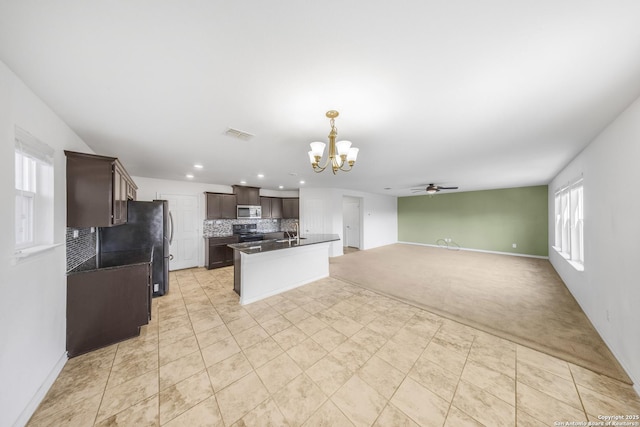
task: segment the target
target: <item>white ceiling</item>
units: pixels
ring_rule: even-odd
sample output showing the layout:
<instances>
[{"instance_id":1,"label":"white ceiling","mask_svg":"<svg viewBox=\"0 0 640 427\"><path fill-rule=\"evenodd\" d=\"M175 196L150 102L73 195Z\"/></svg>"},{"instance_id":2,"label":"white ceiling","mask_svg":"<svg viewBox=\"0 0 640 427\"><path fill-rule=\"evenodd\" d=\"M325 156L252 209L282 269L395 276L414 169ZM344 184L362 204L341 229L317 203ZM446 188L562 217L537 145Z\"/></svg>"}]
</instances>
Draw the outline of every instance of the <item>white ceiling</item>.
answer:
<instances>
[{"instance_id":1,"label":"white ceiling","mask_svg":"<svg viewBox=\"0 0 640 427\"><path fill-rule=\"evenodd\" d=\"M511 0L391 1L207 0L51 0L0 0L0 58L99 154L118 156L132 175L178 180L193 172L195 181L231 185L246 179L247 184L272 189L295 189L302 178L308 187L335 187L383 194L408 195L410 187L430 183L459 186L461 191L545 184L640 94L640 0ZM324 112L338 109L338 139L348 139L361 149L357 164L351 173L312 173L308 160L309 141L326 141L330 126ZM224 134L229 127L256 134L250 141L237 140ZM192 164L203 163L204 169L196 172Z\"/></svg>"}]
</instances>

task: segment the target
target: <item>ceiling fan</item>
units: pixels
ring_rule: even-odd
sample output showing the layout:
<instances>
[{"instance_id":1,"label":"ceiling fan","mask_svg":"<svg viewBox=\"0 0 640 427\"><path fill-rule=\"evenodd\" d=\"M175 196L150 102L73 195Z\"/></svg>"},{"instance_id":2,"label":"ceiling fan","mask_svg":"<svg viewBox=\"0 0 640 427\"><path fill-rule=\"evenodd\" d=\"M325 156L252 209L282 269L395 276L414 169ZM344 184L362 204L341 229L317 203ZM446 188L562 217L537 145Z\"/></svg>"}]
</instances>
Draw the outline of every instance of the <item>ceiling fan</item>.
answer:
<instances>
[{"instance_id":1,"label":"ceiling fan","mask_svg":"<svg viewBox=\"0 0 640 427\"><path fill-rule=\"evenodd\" d=\"M412 193L416 193L424 191L428 194L434 194L442 190L449 190L458 189L458 187L457 186L453 187L447 187L436 185L432 183L426 186L426 188L421 187L419 188L415 188L411 189Z\"/></svg>"}]
</instances>

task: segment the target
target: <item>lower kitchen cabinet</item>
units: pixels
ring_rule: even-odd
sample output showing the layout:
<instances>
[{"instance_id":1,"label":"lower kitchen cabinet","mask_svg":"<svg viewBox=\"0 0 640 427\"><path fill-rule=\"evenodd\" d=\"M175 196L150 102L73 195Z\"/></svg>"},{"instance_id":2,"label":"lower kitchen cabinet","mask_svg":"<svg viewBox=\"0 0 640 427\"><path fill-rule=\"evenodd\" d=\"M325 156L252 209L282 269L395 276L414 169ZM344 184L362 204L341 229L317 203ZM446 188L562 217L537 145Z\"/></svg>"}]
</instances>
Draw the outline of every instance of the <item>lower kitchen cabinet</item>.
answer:
<instances>
[{"instance_id":1,"label":"lower kitchen cabinet","mask_svg":"<svg viewBox=\"0 0 640 427\"><path fill-rule=\"evenodd\" d=\"M67 339L66 346L69 358L140 335L140 327L148 323L151 316L151 263L143 263L118 267L102 269L67 275Z\"/></svg>"},{"instance_id":2,"label":"lower kitchen cabinet","mask_svg":"<svg viewBox=\"0 0 640 427\"><path fill-rule=\"evenodd\" d=\"M238 236L230 236L228 237L213 237L207 238L208 242L205 246L205 265L207 269L213 269L233 265L234 261L233 256L233 250L227 246L229 244L238 243Z\"/></svg>"}]
</instances>

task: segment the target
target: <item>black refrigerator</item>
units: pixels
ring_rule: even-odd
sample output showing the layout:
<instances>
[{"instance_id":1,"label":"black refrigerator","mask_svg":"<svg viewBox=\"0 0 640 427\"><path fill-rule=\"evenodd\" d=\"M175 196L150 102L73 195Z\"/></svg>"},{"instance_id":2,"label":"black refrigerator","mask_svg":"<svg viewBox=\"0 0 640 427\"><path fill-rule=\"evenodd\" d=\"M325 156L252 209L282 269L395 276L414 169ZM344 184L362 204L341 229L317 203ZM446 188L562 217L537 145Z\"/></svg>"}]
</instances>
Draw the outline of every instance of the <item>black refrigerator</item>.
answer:
<instances>
[{"instance_id":1,"label":"black refrigerator","mask_svg":"<svg viewBox=\"0 0 640 427\"><path fill-rule=\"evenodd\" d=\"M98 256L111 252L134 251L145 251L152 248L153 252L152 259L152 282L153 296L161 296L169 292L169 264L170 258L169 247L172 236L172 220L167 200L156 200L152 201L127 201L127 224L100 228L98 238Z\"/></svg>"}]
</instances>

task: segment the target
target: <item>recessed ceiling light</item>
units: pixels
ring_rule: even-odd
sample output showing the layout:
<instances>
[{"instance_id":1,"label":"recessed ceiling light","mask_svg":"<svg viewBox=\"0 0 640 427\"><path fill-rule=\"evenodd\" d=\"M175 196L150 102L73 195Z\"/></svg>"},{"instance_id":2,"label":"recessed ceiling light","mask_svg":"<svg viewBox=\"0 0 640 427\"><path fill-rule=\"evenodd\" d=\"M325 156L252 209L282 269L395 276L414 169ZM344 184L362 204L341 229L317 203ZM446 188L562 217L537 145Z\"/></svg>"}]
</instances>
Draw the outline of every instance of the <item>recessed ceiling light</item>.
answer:
<instances>
[{"instance_id":1,"label":"recessed ceiling light","mask_svg":"<svg viewBox=\"0 0 640 427\"><path fill-rule=\"evenodd\" d=\"M282 185L281 185L277 188L282 189L285 187Z\"/></svg>"},{"instance_id":2,"label":"recessed ceiling light","mask_svg":"<svg viewBox=\"0 0 640 427\"><path fill-rule=\"evenodd\" d=\"M191 179L195 178L194 177L194 175L192 174L186 174L186 178Z\"/></svg>"},{"instance_id":3,"label":"recessed ceiling light","mask_svg":"<svg viewBox=\"0 0 640 427\"><path fill-rule=\"evenodd\" d=\"M247 182L243 180L242 181L241 179L240 184L245 185Z\"/></svg>"},{"instance_id":4,"label":"recessed ceiling light","mask_svg":"<svg viewBox=\"0 0 640 427\"><path fill-rule=\"evenodd\" d=\"M306 181L302 180L298 182L301 184L305 184L305 182Z\"/></svg>"},{"instance_id":5,"label":"recessed ceiling light","mask_svg":"<svg viewBox=\"0 0 640 427\"><path fill-rule=\"evenodd\" d=\"M260 178L264 178L264 174L258 174L257 177Z\"/></svg>"},{"instance_id":6,"label":"recessed ceiling light","mask_svg":"<svg viewBox=\"0 0 640 427\"><path fill-rule=\"evenodd\" d=\"M197 169L203 169L203 165L201 164L194 164L193 167Z\"/></svg>"}]
</instances>

